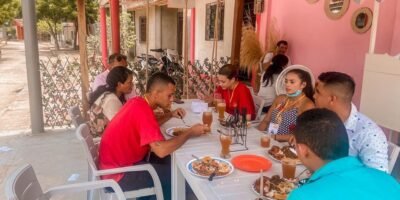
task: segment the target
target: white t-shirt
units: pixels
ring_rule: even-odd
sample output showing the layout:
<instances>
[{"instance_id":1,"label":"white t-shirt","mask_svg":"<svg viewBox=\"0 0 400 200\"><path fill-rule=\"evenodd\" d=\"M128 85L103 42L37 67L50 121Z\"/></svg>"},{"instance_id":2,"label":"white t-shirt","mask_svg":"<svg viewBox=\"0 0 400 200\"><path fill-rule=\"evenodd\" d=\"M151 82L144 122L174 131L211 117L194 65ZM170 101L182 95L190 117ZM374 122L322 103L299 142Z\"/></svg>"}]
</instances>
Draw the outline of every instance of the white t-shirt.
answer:
<instances>
[{"instance_id":1,"label":"white t-shirt","mask_svg":"<svg viewBox=\"0 0 400 200\"><path fill-rule=\"evenodd\" d=\"M273 102L276 97L276 84L279 74L275 74L271 77L273 77L272 85L270 80L267 86L265 86L266 82L262 82L265 71L261 76L261 80L260 89L257 95L265 99L265 106L269 106L272 105Z\"/></svg>"},{"instance_id":2,"label":"white t-shirt","mask_svg":"<svg viewBox=\"0 0 400 200\"><path fill-rule=\"evenodd\" d=\"M113 93L104 92L99 98L95 99L97 100L93 103L100 106L100 103L103 110L103 114L107 117L108 120L112 120L112 119L118 112L122 106L122 104L118 97ZM103 100L104 95L106 95L104 99ZM101 102L101 101L103 101L102 105Z\"/></svg>"},{"instance_id":3,"label":"white t-shirt","mask_svg":"<svg viewBox=\"0 0 400 200\"><path fill-rule=\"evenodd\" d=\"M263 72L264 70L262 65L266 63L271 62L273 57L274 57L274 54L271 52L267 53L266 53L263 59L262 63L260 63L260 72ZM288 55L284 55L287 56L288 60L288 62L287 66L293 65L291 63L291 61Z\"/></svg>"}]
</instances>

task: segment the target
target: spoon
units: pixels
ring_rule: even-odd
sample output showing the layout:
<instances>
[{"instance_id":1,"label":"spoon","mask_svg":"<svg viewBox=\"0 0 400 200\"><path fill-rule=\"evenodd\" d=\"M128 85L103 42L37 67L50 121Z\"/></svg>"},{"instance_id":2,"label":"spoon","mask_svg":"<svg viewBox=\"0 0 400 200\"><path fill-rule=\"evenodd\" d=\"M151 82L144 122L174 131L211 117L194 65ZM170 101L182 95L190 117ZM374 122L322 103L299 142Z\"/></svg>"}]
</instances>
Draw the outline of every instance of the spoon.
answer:
<instances>
[{"instance_id":1,"label":"spoon","mask_svg":"<svg viewBox=\"0 0 400 200\"><path fill-rule=\"evenodd\" d=\"M180 118L185 126L190 127L190 126L186 124L185 120L184 120L182 115L178 114Z\"/></svg>"},{"instance_id":2,"label":"spoon","mask_svg":"<svg viewBox=\"0 0 400 200\"><path fill-rule=\"evenodd\" d=\"M299 174L294 178L297 179L298 179L301 175L307 171L309 170L307 169L304 170Z\"/></svg>"},{"instance_id":3,"label":"spoon","mask_svg":"<svg viewBox=\"0 0 400 200\"><path fill-rule=\"evenodd\" d=\"M196 159L197 161L201 161L201 159L193 154L192 153L192 157Z\"/></svg>"},{"instance_id":4,"label":"spoon","mask_svg":"<svg viewBox=\"0 0 400 200\"><path fill-rule=\"evenodd\" d=\"M218 168L217 166L212 174L210 174L210 176L208 178L209 182L210 180L211 182L216 175L216 173L218 169Z\"/></svg>"}]
</instances>

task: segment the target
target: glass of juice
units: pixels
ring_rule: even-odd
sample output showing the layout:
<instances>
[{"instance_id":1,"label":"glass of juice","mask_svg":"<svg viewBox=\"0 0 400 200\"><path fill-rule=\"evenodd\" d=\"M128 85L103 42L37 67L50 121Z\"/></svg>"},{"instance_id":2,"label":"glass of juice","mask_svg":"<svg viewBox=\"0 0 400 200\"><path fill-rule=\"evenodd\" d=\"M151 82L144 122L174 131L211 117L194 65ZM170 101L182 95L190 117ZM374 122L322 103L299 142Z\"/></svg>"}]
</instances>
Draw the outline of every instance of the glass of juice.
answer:
<instances>
[{"instance_id":1,"label":"glass of juice","mask_svg":"<svg viewBox=\"0 0 400 200\"><path fill-rule=\"evenodd\" d=\"M270 142L271 140L270 135L264 133L261 137L260 142L261 147L268 148L270 147Z\"/></svg>"},{"instance_id":2,"label":"glass of juice","mask_svg":"<svg viewBox=\"0 0 400 200\"><path fill-rule=\"evenodd\" d=\"M224 120L225 118L226 103L225 102L221 102L217 104L217 111L219 115L217 116L219 116L219 120Z\"/></svg>"},{"instance_id":3,"label":"glass of juice","mask_svg":"<svg viewBox=\"0 0 400 200\"><path fill-rule=\"evenodd\" d=\"M283 178L290 179L294 179L295 177L296 165L296 161L292 159L286 158L285 158L281 160L282 166L282 174Z\"/></svg>"},{"instance_id":4,"label":"glass of juice","mask_svg":"<svg viewBox=\"0 0 400 200\"><path fill-rule=\"evenodd\" d=\"M213 118L212 113L212 112L208 110L209 111L203 112L203 114L202 118L203 124L207 124L210 129L209 129L211 132L211 126Z\"/></svg>"},{"instance_id":5,"label":"glass of juice","mask_svg":"<svg viewBox=\"0 0 400 200\"><path fill-rule=\"evenodd\" d=\"M227 132L221 133L220 136L221 150L220 157L222 158L229 159L231 157L230 152L230 146L232 142L232 135L230 130L227 130Z\"/></svg>"}]
</instances>

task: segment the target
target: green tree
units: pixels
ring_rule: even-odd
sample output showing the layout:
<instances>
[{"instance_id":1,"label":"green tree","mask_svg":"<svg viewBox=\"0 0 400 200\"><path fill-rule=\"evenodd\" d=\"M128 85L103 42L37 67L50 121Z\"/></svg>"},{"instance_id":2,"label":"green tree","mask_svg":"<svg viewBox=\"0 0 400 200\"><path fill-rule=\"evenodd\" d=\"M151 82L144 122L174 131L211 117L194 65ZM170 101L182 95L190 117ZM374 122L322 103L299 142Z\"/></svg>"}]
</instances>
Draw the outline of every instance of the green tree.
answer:
<instances>
[{"instance_id":1,"label":"green tree","mask_svg":"<svg viewBox=\"0 0 400 200\"><path fill-rule=\"evenodd\" d=\"M16 0L0 0L0 26L6 23L7 22L9 22L18 15L20 8L20 1Z\"/></svg>"},{"instance_id":2,"label":"green tree","mask_svg":"<svg viewBox=\"0 0 400 200\"><path fill-rule=\"evenodd\" d=\"M71 21L75 23L76 31L77 29L77 13L76 0L37 0L37 6L36 4L37 14L38 20L42 20L48 25L50 34L53 38L55 42L56 48L59 51L59 44L57 36L57 26L63 22ZM97 12L98 6L96 0L86 0L86 10L87 24L96 20L97 18ZM74 40L76 41L76 36Z\"/></svg>"}]
</instances>

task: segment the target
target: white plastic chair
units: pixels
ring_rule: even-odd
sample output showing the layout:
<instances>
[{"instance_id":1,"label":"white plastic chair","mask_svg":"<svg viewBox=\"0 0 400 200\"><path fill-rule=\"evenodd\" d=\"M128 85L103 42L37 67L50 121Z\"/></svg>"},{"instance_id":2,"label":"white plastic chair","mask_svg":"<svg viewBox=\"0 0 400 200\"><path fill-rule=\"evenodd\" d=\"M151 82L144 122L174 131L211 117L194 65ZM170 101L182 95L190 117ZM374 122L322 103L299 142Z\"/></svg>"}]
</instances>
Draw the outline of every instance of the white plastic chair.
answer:
<instances>
[{"instance_id":1,"label":"white plastic chair","mask_svg":"<svg viewBox=\"0 0 400 200\"><path fill-rule=\"evenodd\" d=\"M395 144L391 142L389 142L388 149L388 156L389 160L388 167L389 173L391 173L399 156L400 151L400 147Z\"/></svg>"},{"instance_id":2,"label":"white plastic chair","mask_svg":"<svg viewBox=\"0 0 400 200\"><path fill-rule=\"evenodd\" d=\"M265 105L265 101L264 98L263 98L259 96L253 95L253 99L255 106L256 114L256 118L254 119L259 120L260 120L260 119L264 105Z\"/></svg>"},{"instance_id":3,"label":"white plastic chair","mask_svg":"<svg viewBox=\"0 0 400 200\"><path fill-rule=\"evenodd\" d=\"M253 87L249 86L246 87L249 89L249 90L252 96L256 96L255 95Z\"/></svg>"},{"instance_id":4,"label":"white plastic chair","mask_svg":"<svg viewBox=\"0 0 400 200\"><path fill-rule=\"evenodd\" d=\"M159 178L153 166L149 164L144 164L126 167L117 168L104 170L100 170L97 168L98 164L98 145L95 144L87 124L81 124L76 131L77 139L82 142L89 166L89 180L99 180L100 176L114 174L129 172L140 171L147 171L151 176L153 180L154 187L141 189L132 191L128 191L124 192L127 199L140 197L145 196L156 195L158 200L164 200L163 196L161 183ZM88 197L89 199L93 199L93 193L90 193Z\"/></svg>"},{"instance_id":5,"label":"white plastic chair","mask_svg":"<svg viewBox=\"0 0 400 200\"><path fill-rule=\"evenodd\" d=\"M85 123L85 119L84 119L78 106L75 106L71 107L68 111L68 113L71 118L72 122L76 129L77 128L78 128L80 124Z\"/></svg>"},{"instance_id":6,"label":"white plastic chair","mask_svg":"<svg viewBox=\"0 0 400 200\"><path fill-rule=\"evenodd\" d=\"M118 200L124 200L126 199L121 189L117 183L113 180L106 180L73 184L64 185L56 187L51 188L44 193L39 183L35 173L31 165L27 164L22 167L18 169L12 174L8 177L5 188L5 193L8 200L48 200L52 197L56 195L63 194L68 194L91 190L103 188L110 187L115 191L114 195L110 196L112 199L115 195Z\"/></svg>"}]
</instances>

